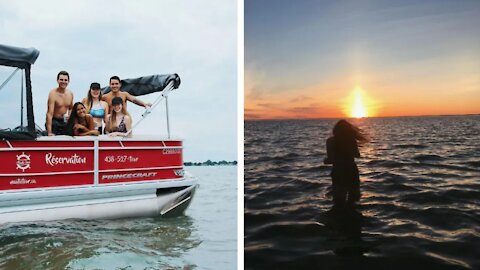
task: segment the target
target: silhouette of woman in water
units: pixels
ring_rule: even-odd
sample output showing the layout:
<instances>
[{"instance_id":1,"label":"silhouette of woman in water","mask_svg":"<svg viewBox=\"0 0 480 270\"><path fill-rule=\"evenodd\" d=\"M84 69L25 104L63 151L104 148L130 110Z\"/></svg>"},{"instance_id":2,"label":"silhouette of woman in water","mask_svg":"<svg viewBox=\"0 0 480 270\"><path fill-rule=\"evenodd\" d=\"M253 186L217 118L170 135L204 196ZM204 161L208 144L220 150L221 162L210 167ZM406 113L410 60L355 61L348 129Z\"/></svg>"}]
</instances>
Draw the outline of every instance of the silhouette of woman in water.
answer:
<instances>
[{"instance_id":1,"label":"silhouette of woman in water","mask_svg":"<svg viewBox=\"0 0 480 270\"><path fill-rule=\"evenodd\" d=\"M367 142L367 137L359 128L344 120L340 120L335 125L333 129L333 136L327 139L326 145L327 151L327 156L324 161L325 164L334 164L331 172L333 193L333 203L332 212L341 211L354 208L354 203L360 200L360 189L359 172L356 164L354 158L360 156L358 145Z\"/></svg>"}]
</instances>

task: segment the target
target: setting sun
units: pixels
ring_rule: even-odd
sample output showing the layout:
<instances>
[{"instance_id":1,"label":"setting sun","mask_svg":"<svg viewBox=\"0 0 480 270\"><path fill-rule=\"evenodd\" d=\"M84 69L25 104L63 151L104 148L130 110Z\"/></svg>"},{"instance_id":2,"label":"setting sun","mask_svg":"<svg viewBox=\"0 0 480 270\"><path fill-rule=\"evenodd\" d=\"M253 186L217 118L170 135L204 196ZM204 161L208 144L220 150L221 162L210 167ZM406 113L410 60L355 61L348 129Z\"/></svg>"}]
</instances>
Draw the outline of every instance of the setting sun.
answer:
<instances>
[{"instance_id":1,"label":"setting sun","mask_svg":"<svg viewBox=\"0 0 480 270\"><path fill-rule=\"evenodd\" d=\"M352 117L357 118L361 118L366 117L368 116L367 111L365 107L365 105L363 101L362 93L361 89L357 87L355 90L354 94L353 103L351 114Z\"/></svg>"},{"instance_id":2,"label":"setting sun","mask_svg":"<svg viewBox=\"0 0 480 270\"><path fill-rule=\"evenodd\" d=\"M362 118L369 117L373 117L377 115L379 107L379 103L367 94L361 87L357 85L351 93L343 99L342 104L342 109L345 117Z\"/></svg>"}]
</instances>

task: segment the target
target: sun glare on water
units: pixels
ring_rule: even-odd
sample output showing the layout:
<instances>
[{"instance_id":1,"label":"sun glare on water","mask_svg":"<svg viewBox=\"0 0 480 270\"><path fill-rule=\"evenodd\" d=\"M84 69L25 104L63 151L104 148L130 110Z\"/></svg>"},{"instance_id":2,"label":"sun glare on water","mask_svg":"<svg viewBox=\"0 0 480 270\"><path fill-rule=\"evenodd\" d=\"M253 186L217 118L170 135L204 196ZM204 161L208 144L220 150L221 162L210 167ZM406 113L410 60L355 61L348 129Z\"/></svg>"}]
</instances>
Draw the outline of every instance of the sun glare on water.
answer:
<instances>
[{"instance_id":1,"label":"sun glare on water","mask_svg":"<svg viewBox=\"0 0 480 270\"><path fill-rule=\"evenodd\" d=\"M357 87L356 87L354 91L353 98L353 102L351 110L351 116L355 118L359 118L368 117L368 114L363 100L363 96L361 88Z\"/></svg>"}]
</instances>

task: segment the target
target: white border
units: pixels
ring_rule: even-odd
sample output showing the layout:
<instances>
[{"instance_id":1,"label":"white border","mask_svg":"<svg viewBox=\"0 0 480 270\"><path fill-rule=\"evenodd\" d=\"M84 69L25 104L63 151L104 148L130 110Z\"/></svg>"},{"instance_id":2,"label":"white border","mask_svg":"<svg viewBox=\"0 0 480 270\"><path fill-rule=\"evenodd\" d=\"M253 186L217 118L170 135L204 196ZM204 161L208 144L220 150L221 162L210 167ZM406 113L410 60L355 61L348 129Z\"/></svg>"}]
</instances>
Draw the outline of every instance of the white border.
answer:
<instances>
[{"instance_id":1,"label":"white border","mask_svg":"<svg viewBox=\"0 0 480 270\"><path fill-rule=\"evenodd\" d=\"M237 126L238 135L237 139L238 147L238 153L237 151L238 159L237 168L238 172L237 181L237 217L237 263L237 269L244 269L244 0L238 0L237 4L238 8L237 13L237 58L237 107L238 111Z\"/></svg>"}]
</instances>

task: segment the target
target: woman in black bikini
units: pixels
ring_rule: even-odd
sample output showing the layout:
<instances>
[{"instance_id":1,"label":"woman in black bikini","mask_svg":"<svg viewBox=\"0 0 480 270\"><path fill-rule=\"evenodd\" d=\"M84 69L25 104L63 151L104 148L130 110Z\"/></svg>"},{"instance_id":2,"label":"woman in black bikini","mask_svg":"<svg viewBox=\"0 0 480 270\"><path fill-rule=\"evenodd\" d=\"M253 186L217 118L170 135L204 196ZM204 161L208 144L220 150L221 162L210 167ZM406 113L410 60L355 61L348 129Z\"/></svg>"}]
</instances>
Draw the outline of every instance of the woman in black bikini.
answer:
<instances>
[{"instance_id":1,"label":"woman in black bikini","mask_svg":"<svg viewBox=\"0 0 480 270\"><path fill-rule=\"evenodd\" d=\"M327 149L327 157L324 161L325 164L334 164L331 172L333 193L333 211L351 209L353 208L355 202L360 200L360 187L359 172L354 159L361 156L357 145L368 141L366 135L357 127L344 120L340 120L335 125L333 129L333 136L327 139L326 147Z\"/></svg>"},{"instance_id":2,"label":"woman in black bikini","mask_svg":"<svg viewBox=\"0 0 480 270\"><path fill-rule=\"evenodd\" d=\"M131 129L131 125L132 121L130 116L123 105L123 101L121 97L116 97L112 99L112 113L108 117L106 128L106 133L110 136L120 136L124 137L131 136L131 132L129 132Z\"/></svg>"}]
</instances>

